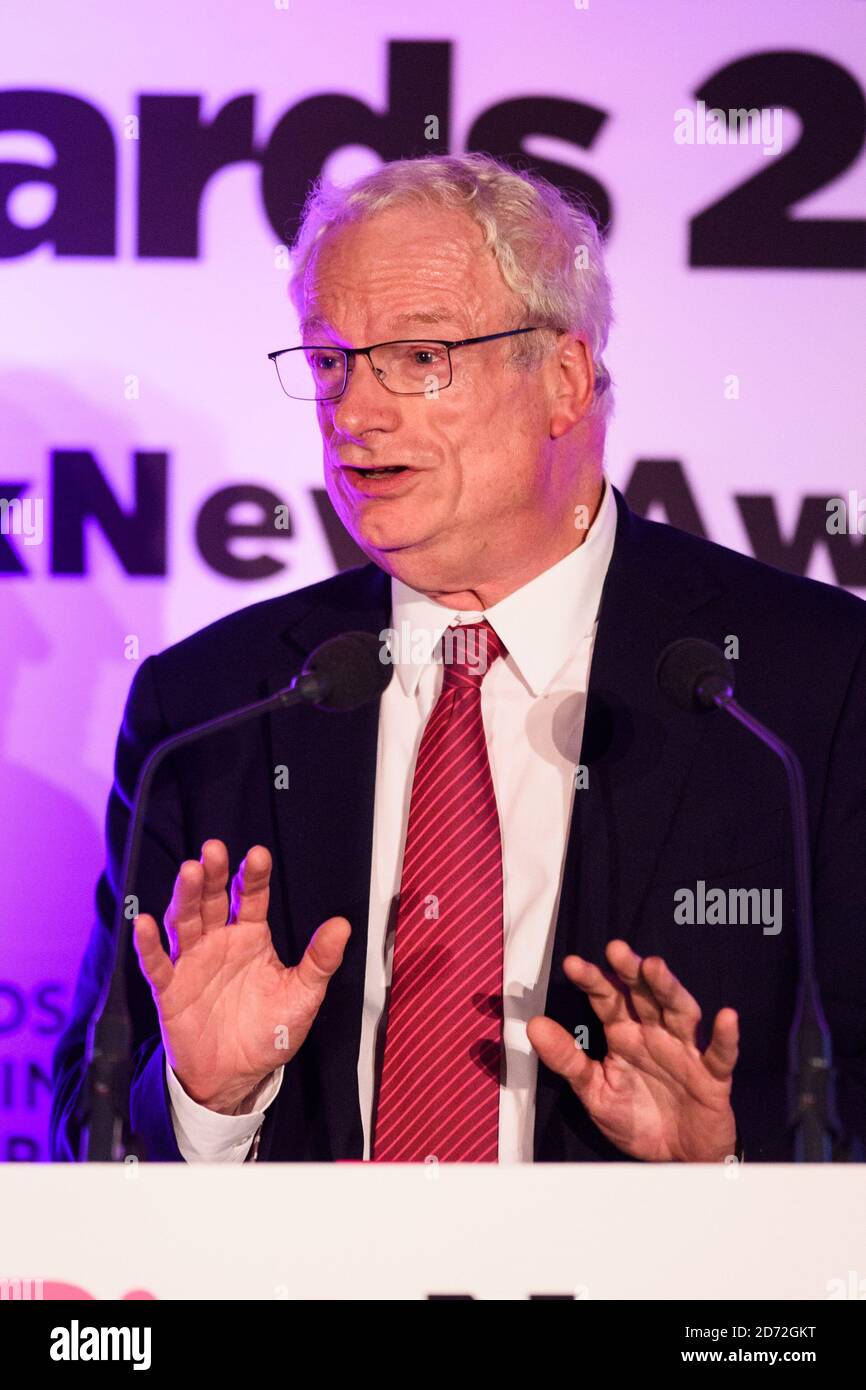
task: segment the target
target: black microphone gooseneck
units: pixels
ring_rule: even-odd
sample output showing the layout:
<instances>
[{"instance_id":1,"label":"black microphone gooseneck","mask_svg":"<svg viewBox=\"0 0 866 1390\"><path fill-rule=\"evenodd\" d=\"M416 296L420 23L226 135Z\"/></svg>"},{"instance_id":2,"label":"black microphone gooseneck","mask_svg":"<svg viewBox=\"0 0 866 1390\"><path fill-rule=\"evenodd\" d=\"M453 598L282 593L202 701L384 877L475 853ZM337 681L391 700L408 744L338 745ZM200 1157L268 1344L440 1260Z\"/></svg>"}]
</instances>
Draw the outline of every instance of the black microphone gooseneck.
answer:
<instances>
[{"instance_id":1,"label":"black microphone gooseneck","mask_svg":"<svg viewBox=\"0 0 866 1390\"><path fill-rule=\"evenodd\" d=\"M806 788L802 765L792 748L734 700L734 670L721 652L710 643L697 639L680 639L666 648L656 666L656 681L661 692L682 710L722 708L755 735L783 761L788 784L792 819L795 880L795 915L798 950L798 977L795 1009L788 1044L789 1126L794 1136L794 1157L797 1162L832 1162L832 1142L841 1129L837 1111L831 1035L823 1010L816 971L812 909L810 852Z\"/></svg>"},{"instance_id":2,"label":"black microphone gooseneck","mask_svg":"<svg viewBox=\"0 0 866 1390\"><path fill-rule=\"evenodd\" d=\"M184 730L155 746L140 767L126 840L115 919L114 957L107 987L89 1025L85 1055L86 1074L79 1104L80 1160L96 1162L121 1161L128 1156L140 1156L139 1147L129 1131L128 1109L132 1030L126 994L126 970L129 948L129 920L127 908L138 865L146 809L153 778L166 757L193 742L276 710L306 703L328 711L347 712L381 696L394 673L380 640L372 632L345 632L321 644L310 656L301 673L288 685L266 698Z\"/></svg>"}]
</instances>

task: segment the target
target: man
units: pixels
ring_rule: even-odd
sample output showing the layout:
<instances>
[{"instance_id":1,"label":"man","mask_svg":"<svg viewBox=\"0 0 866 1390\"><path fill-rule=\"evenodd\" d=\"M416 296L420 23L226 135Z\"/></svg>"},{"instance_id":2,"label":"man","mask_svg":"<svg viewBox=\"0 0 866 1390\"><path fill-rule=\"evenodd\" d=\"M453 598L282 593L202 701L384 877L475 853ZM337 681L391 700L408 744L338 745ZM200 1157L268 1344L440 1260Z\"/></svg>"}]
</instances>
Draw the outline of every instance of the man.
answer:
<instances>
[{"instance_id":1,"label":"man","mask_svg":"<svg viewBox=\"0 0 866 1390\"><path fill-rule=\"evenodd\" d=\"M231 616L142 664L128 698L108 813L108 863L97 890L99 916L70 1023L57 1051L53 1151L74 1156L85 1027L107 967L128 805L141 759L159 739L285 686L320 641L359 628L381 635L395 674L381 700L347 715L299 707L198 743L171 759L154 784L136 890L141 906L127 986L136 1036L131 1125L152 1159L450 1161L638 1160L704 1162L790 1158L785 1095L786 1041L794 1006L796 952L787 792L781 765L732 719L669 708L654 685L656 658L677 637L738 644L738 693L801 754L809 793L818 971L839 1067L845 1154L866 1135L866 606L843 592L793 577L632 514L602 472L611 387L602 360L611 311L600 241L591 220L550 186L480 155L394 162L343 190L322 186L311 195L295 250L294 294L304 349L273 354L286 393L317 402L327 488L335 509L372 564ZM680 910L713 890L769 909L746 919Z\"/></svg>"}]
</instances>

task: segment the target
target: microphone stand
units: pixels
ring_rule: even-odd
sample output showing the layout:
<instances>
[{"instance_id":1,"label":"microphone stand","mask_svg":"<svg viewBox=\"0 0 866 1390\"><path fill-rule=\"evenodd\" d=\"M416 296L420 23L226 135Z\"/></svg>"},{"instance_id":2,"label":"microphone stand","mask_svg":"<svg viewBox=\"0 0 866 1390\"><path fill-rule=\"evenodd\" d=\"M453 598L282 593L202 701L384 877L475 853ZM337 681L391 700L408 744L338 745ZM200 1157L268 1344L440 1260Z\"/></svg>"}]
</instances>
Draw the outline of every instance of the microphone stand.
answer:
<instances>
[{"instance_id":1,"label":"microphone stand","mask_svg":"<svg viewBox=\"0 0 866 1390\"><path fill-rule=\"evenodd\" d=\"M821 1002L815 967L807 797L802 765L792 748L734 700L731 685L719 674L705 676L696 687L696 695L702 704L723 709L770 748L783 762L788 783L793 831L795 886L795 913L799 962L797 994L788 1047L788 1120L794 1136L794 1161L815 1163L832 1162L832 1139L842 1131L836 1104L836 1083L832 1057L832 1040Z\"/></svg>"},{"instance_id":2,"label":"microphone stand","mask_svg":"<svg viewBox=\"0 0 866 1390\"><path fill-rule=\"evenodd\" d=\"M128 1156L144 1157L139 1143L131 1132L128 1119L132 1032L126 993L126 971L129 952L126 905L137 871L147 802L154 777L165 757L217 730L224 730L283 707L321 699L327 686L314 672L302 672L288 687L225 716L219 716L180 732L155 746L142 764L137 781L120 878L121 889L116 906L113 961L107 987L89 1024L85 1052L86 1079L83 1084L78 1110L81 1129L79 1160L93 1162L121 1161Z\"/></svg>"}]
</instances>

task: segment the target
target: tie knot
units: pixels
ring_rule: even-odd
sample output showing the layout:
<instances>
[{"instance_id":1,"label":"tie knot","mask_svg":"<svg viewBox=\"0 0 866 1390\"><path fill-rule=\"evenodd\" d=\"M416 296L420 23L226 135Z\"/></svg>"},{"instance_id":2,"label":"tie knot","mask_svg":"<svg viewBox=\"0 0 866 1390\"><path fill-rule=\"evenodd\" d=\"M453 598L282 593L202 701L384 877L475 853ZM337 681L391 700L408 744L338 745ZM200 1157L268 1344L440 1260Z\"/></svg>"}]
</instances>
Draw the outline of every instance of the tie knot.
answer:
<instances>
[{"instance_id":1,"label":"tie knot","mask_svg":"<svg viewBox=\"0 0 866 1390\"><path fill-rule=\"evenodd\" d=\"M495 660L506 652L505 646L488 622L460 625L447 628L441 640L441 658L444 668L443 689L466 688L480 688L485 675Z\"/></svg>"}]
</instances>

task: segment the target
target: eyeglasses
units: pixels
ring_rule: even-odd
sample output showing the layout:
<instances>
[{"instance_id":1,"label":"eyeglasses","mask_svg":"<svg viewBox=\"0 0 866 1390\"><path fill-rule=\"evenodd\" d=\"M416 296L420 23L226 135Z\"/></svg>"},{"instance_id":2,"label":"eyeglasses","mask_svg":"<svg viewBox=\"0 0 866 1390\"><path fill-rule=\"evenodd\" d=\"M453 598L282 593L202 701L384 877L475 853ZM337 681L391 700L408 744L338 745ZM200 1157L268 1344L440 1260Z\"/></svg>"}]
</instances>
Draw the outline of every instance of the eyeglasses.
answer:
<instances>
[{"instance_id":1,"label":"eyeglasses","mask_svg":"<svg viewBox=\"0 0 866 1390\"><path fill-rule=\"evenodd\" d=\"M323 401L339 399L346 387L350 365L358 355L366 356L377 379L389 392L399 395L427 395L433 397L452 383L451 353L454 349L541 330L540 325L459 340L396 340L360 348L344 349L331 346L303 346L280 350L266 354L274 363L282 389L291 399Z\"/></svg>"}]
</instances>

